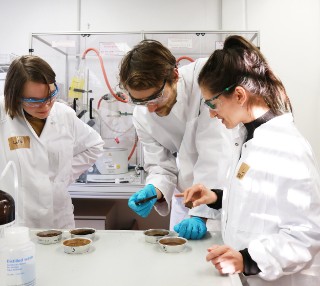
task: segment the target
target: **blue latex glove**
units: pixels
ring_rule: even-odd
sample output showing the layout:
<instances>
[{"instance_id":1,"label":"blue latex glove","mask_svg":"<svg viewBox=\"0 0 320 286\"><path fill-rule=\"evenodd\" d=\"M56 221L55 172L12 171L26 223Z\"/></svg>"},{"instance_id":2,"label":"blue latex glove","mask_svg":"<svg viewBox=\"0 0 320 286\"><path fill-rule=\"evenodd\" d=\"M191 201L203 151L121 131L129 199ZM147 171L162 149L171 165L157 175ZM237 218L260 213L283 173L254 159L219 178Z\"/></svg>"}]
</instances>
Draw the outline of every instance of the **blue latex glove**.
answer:
<instances>
[{"instance_id":1,"label":"blue latex glove","mask_svg":"<svg viewBox=\"0 0 320 286\"><path fill-rule=\"evenodd\" d=\"M147 217L150 213L153 207L157 200L157 198L155 198L150 201L143 203L140 205L136 205L136 202L140 200L145 199L152 196L157 195L155 187L151 184L148 184L142 189L137 192L130 197L128 201L128 206L139 215L142 217Z\"/></svg>"},{"instance_id":2,"label":"blue latex glove","mask_svg":"<svg viewBox=\"0 0 320 286\"><path fill-rule=\"evenodd\" d=\"M207 228L205 223L204 220L199 217L193 217L182 220L179 224L178 224L174 226L174 231L178 233L180 237L184 237L183 238L195 240L202 239L205 235L207 231Z\"/></svg>"}]
</instances>

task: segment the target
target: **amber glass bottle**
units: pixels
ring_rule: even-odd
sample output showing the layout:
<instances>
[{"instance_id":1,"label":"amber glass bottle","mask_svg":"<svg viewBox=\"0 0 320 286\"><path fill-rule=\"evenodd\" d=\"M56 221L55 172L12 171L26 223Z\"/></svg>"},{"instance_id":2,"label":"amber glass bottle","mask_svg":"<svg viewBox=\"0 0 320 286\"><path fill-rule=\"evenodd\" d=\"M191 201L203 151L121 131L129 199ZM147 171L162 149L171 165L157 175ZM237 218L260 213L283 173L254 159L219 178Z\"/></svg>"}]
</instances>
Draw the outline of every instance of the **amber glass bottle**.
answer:
<instances>
[{"instance_id":1,"label":"amber glass bottle","mask_svg":"<svg viewBox=\"0 0 320 286\"><path fill-rule=\"evenodd\" d=\"M15 220L15 203L13 197L9 194L1 190L0 191L0 238L4 236L4 229L14 224Z\"/></svg>"}]
</instances>

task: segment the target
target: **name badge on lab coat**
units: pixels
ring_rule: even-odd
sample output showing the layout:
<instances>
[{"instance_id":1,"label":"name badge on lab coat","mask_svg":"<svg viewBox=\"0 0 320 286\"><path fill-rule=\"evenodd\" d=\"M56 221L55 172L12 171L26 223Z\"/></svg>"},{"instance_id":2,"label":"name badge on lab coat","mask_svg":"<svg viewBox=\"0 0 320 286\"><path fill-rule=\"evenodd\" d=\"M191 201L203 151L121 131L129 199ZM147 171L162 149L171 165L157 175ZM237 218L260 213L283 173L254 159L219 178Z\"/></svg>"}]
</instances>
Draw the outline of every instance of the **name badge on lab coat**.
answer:
<instances>
[{"instance_id":1,"label":"name badge on lab coat","mask_svg":"<svg viewBox=\"0 0 320 286\"><path fill-rule=\"evenodd\" d=\"M8 140L9 146L11 151L14 150L22 148L30 148L30 137L28 136L15 136L8 138Z\"/></svg>"},{"instance_id":2,"label":"name badge on lab coat","mask_svg":"<svg viewBox=\"0 0 320 286\"><path fill-rule=\"evenodd\" d=\"M240 167L237 174L237 178L241 180L246 174L250 167L250 166L243 162Z\"/></svg>"}]
</instances>

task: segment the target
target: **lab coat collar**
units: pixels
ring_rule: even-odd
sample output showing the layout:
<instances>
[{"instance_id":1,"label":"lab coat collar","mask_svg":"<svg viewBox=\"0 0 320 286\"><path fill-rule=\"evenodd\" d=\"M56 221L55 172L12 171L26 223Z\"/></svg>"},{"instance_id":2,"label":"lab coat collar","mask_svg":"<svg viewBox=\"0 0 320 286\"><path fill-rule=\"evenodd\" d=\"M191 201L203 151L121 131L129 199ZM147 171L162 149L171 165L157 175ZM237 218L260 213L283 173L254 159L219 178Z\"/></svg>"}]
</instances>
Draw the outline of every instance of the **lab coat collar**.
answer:
<instances>
[{"instance_id":1,"label":"lab coat collar","mask_svg":"<svg viewBox=\"0 0 320 286\"><path fill-rule=\"evenodd\" d=\"M188 114L184 114L182 113L187 112L188 108L186 110L185 105L188 105L188 98L186 95L186 90L185 83L182 77L179 77L179 79L177 83L177 91L176 102L173 107L170 113L174 114L177 118L186 118Z\"/></svg>"},{"instance_id":2,"label":"lab coat collar","mask_svg":"<svg viewBox=\"0 0 320 286\"><path fill-rule=\"evenodd\" d=\"M50 112L48 117L47 118L47 123L51 123L49 124L55 123L57 122L57 118L56 113L57 113L56 108L56 104L61 104L57 102L56 101L53 105L53 106Z\"/></svg>"},{"instance_id":3,"label":"lab coat collar","mask_svg":"<svg viewBox=\"0 0 320 286\"><path fill-rule=\"evenodd\" d=\"M26 124L36 139L37 140L41 142L41 135L45 132L48 127L48 125L51 125L57 122L56 109L55 105L56 107L57 102L56 101L53 105L47 118L44 127L40 136L38 136L29 122L26 118L23 109L22 111L23 119L26 123Z\"/></svg>"},{"instance_id":4,"label":"lab coat collar","mask_svg":"<svg viewBox=\"0 0 320 286\"><path fill-rule=\"evenodd\" d=\"M172 108L170 112L167 116L161 118L167 118L169 121L172 116L176 118L177 119L182 119L186 117L183 113L185 110L185 99L184 95L185 91L183 80L182 78L179 78L177 85L177 92L176 101ZM142 113L144 114L149 113L151 117L154 117L156 120L160 118L159 117L155 112L150 113L149 112L146 107L139 106L135 106L136 112Z\"/></svg>"},{"instance_id":5,"label":"lab coat collar","mask_svg":"<svg viewBox=\"0 0 320 286\"><path fill-rule=\"evenodd\" d=\"M266 128L275 128L280 125L283 125L294 122L293 118L292 113L285 113L287 114L280 115L273 118L255 129L253 137L258 133ZM239 125L232 129L232 134L235 141L239 137L243 139L247 137L247 132L246 128L243 123L240 123Z\"/></svg>"},{"instance_id":6,"label":"lab coat collar","mask_svg":"<svg viewBox=\"0 0 320 286\"><path fill-rule=\"evenodd\" d=\"M259 132L259 131L264 129L267 128L269 129L270 127L273 128L277 128L277 126L282 125L286 125L294 122L292 113L286 113L281 115L280 115L273 118L267 122L261 125L258 128L257 127L255 132Z\"/></svg>"}]
</instances>

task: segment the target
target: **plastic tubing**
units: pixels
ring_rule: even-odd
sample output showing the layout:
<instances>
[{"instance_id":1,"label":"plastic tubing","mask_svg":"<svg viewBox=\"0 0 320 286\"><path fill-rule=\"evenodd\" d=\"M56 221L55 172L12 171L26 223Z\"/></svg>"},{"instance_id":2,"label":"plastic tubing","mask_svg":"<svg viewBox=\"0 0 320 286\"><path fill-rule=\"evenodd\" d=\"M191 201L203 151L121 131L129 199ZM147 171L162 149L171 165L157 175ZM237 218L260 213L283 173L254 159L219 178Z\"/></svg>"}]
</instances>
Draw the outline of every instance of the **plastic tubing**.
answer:
<instances>
[{"instance_id":1,"label":"plastic tubing","mask_svg":"<svg viewBox=\"0 0 320 286\"><path fill-rule=\"evenodd\" d=\"M94 48L88 48L83 52L82 59L85 59L86 55L89 51L91 51L95 52L99 59L104 79L108 88L110 92L118 101L126 103L128 102L128 99L126 95L122 93L123 94L118 94L114 92L109 83L106 72L104 66L102 58L98 50Z\"/></svg>"},{"instance_id":2,"label":"plastic tubing","mask_svg":"<svg viewBox=\"0 0 320 286\"><path fill-rule=\"evenodd\" d=\"M135 141L131 151L128 157L128 160L129 162L136 148L138 140L138 136L136 134L135 137Z\"/></svg>"},{"instance_id":3,"label":"plastic tubing","mask_svg":"<svg viewBox=\"0 0 320 286\"><path fill-rule=\"evenodd\" d=\"M175 61L178 63L182 60L187 60L191 62L192 62L196 61L190 57L186 56L182 56L180 57Z\"/></svg>"},{"instance_id":4,"label":"plastic tubing","mask_svg":"<svg viewBox=\"0 0 320 286\"><path fill-rule=\"evenodd\" d=\"M99 100L98 102L97 109L99 109L102 101L103 99L103 95Z\"/></svg>"}]
</instances>

